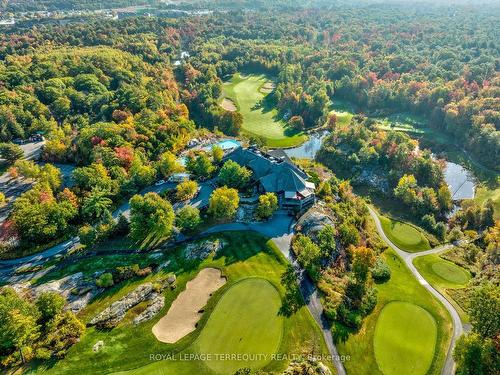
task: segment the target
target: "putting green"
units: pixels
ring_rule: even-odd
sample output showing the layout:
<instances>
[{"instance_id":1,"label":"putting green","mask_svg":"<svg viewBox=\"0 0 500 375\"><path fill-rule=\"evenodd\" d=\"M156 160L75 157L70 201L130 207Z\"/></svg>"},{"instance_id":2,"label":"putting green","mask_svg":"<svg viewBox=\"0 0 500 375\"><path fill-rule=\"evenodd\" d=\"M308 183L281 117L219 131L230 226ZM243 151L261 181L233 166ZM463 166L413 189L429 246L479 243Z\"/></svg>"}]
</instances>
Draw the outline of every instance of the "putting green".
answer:
<instances>
[{"instance_id":1,"label":"putting green","mask_svg":"<svg viewBox=\"0 0 500 375\"><path fill-rule=\"evenodd\" d=\"M285 122L279 118L278 111L274 108L266 108L258 105L266 96L261 89L265 85L264 92L269 85L265 86L270 81L263 75L249 75L244 77L239 74L234 74L230 81L224 83L224 91L223 96L232 100L243 117L243 122L242 129L244 133L260 136L264 138L268 146L273 147L290 147L298 145L304 142L308 137L302 133L299 133L288 128Z\"/></svg>"},{"instance_id":2,"label":"putting green","mask_svg":"<svg viewBox=\"0 0 500 375\"><path fill-rule=\"evenodd\" d=\"M452 288L463 288L471 278L470 273L465 269L434 254L424 256L414 259L414 264L425 279L429 281L432 285L436 284L437 287Z\"/></svg>"},{"instance_id":3,"label":"putting green","mask_svg":"<svg viewBox=\"0 0 500 375\"><path fill-rule=\"evenodd\" d=\"M458 284L465 284L470 278L469 274L465 270L458 266L450 262L443 260L432 264L432 270L440 277L450 282Z\"/></svg>"},{"instance_id":4,"label":"putting green","mask_svg":"<svg viewBox=\"0 0 500 375\"><path fill-rule=\"evenodd\" d=\"M384 231L388 238L397 246L403 250L410 252L416 252L431 249L430 245L426 237L418 230L414 227L406 223L394 220L384 216L379 215L380 220Z\"/></svg>"},{"instance_id":5,"label":"putting green","mask_svg":"<svg viewBox=\"0 0 500 375\"><path fill-rule=\"evenodd\" d=\"M437 336L437 325L435 320L428 311L412 303L398 301L388 303L381 312L375 327L374 344L374 349L376 361L381 371L386 375L410 374L415 375L426 374L429 369L433 359Z\"/></svg>"},{"instance_id":6,"label":"putting green","mask_svg":"<svg viewBox=\"0 0 500 375\"><path fill-rule=\"evenodd\" d=\"M281 304L280 295L274 286L264 279L256 278L250 278L237 283L224 294L212 313L206 325L195 343L195 350L207 356L205 363L212 370L219 374L232 374L240 368L248 367L254 370L261 368L271 361L271 355L278 350L281 340L283 329L283 318L278 314Z\"/></svg>"}]
</instances>

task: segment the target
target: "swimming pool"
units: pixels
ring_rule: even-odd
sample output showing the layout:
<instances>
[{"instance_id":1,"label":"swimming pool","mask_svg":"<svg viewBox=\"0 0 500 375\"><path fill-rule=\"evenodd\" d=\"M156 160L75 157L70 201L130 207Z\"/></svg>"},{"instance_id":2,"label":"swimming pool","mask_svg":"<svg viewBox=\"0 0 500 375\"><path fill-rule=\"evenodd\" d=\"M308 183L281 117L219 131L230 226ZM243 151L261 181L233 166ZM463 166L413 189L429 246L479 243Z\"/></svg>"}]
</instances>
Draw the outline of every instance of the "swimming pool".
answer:
<instances>
[{"instance_id":1,"label":"swimming pool","mask_svg":"<svg viewBox=\"0 0 500 375\"><path fill-rule=\"evenodd\" d=\"M231 139L226 139L206 146L202 149L206 151L210 151L213 146L216 145L222 148L222 150L227 151L237 148L241 146L241 144L239 141Z\"/></svg>"}]
</instances>

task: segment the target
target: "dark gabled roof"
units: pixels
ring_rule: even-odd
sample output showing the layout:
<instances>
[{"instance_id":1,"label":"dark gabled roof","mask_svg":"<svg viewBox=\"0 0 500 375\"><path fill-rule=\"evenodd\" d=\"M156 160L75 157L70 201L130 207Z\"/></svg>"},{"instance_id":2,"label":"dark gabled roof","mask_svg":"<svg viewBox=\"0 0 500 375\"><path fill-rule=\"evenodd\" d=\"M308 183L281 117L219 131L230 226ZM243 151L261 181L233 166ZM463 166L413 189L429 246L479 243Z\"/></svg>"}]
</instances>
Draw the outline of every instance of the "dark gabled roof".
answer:
<instances>
[{"instance_id":1,"label":"dark gabled roof","mask_svg":"<svg viewBox=\"0 0 500 375\"><path fill-rule=\"evenodd\" d=\"M276 153L269 155L264 155L257 150L253 150L238 148L226 156L227 159L234 161L243 166L250 168L253 173L253 178L261 183L265 190L269 192L292 191L300 192L306 188L306 184L307 174L294 165L288 157L284 157Z\"/></svg>"}]
</instances>

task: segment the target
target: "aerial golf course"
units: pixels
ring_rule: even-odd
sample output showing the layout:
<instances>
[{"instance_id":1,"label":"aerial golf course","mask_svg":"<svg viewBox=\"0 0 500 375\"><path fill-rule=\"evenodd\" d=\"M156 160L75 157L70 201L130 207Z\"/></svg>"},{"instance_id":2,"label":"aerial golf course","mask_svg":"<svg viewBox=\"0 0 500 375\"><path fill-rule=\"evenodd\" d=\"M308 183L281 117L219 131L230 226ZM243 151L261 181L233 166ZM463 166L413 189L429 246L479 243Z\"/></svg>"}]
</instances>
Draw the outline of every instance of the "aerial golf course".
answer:
<instances>
[{"instance_id":1,"label":"aerial golf course","mask_svg":"<svg viewBox=\"0 0 500 375\"><path fill-rule=\"evenodd\" d=\"M291 147L296 146L302 143L307 139L306 135L288 128L286 123L276 109L265 105L265 98L272 90L273 84L265 75L244 75L237 73L224 83L223 90L223 97L221 100L221 106L227 110L237 110L243 115L243 124L242 129L245 134L250 135L259 136L265 139L266 145L270 147Z\"/></svg>"},{"instance_id":2,"label":"aerial golf course","mask_svg":"<svg viewBox=\"0 0 500 375\"><path fill-rule=\"evenodd\" d=\"M224 374L233 375L240 367L279 373L284 371L289 360L278 358L283 356L312 354L326 356L328 352L319 328L305 306L290 316L279 314L285 289L279 280L287 263L273 243L261 236L250 232L230 232L215 236L228 243L222 251L201 261L187 261L183 255L183 247L169 253L170 267L177 270L177 288L165 292L165 306L154 320L135 326L131 321L144 306L140 305L128 312L123 322L111 330L99 330L90 327L81 341L72 347L66 358L52 367L38 367L36 373L58 374L77 373L101 373L103 368L112 369L115 374ZM210 295L207 305L198 311L200 317L193 331L171 344L158 341L152 331L159 319L165 316L192 281L207 269L217 269L227 281L217 290ZM139 280L128 282L112 288L101 297L93 301L81 318L86 320L100 310L146 281L155 283L170 272L166 270ZM104 348L96 354L91 348L99 340L104 341ZM325 364L332 367L331 362L324 360ZM149 355L160 355L152 360Z\"/></svg>"}]
</instances>

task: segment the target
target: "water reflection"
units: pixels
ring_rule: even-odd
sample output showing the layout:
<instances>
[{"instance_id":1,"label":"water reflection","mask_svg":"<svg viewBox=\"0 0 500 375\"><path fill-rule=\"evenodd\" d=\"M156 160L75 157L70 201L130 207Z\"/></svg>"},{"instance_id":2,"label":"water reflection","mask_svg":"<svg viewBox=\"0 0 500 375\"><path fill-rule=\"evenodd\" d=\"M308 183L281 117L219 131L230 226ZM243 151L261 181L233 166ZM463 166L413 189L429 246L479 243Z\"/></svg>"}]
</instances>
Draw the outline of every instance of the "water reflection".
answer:
<instances>
[{"instance_id":1,"label":"water reflection","mask_svg":"<svg viewBox=\"0 0 500 375\"><path fill-rule=\"evenodd\" d=\"M475 185L475 181L473 176L471 172L460 165L455 163L450 162L446 162L446 166L444 172L444 176L445 180L449 187L453 200L469 199L474 198Z\"/></svg>"},{"instance_id":2,"label":"water reflection","mask_svg":"<svg viewBox=\"0 0 500 375\"><path fill-rule=\"evenodd\" d=\"M313 159L321 147L322 142L323 138L327 135L328 131L315 132L317 133L310 134L309 139L300 146L284 150L286 154L290 157L309 159Z\"/></svg>"}]
</instances>

